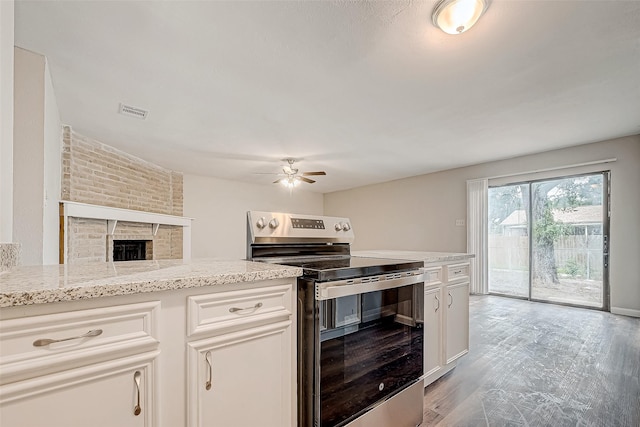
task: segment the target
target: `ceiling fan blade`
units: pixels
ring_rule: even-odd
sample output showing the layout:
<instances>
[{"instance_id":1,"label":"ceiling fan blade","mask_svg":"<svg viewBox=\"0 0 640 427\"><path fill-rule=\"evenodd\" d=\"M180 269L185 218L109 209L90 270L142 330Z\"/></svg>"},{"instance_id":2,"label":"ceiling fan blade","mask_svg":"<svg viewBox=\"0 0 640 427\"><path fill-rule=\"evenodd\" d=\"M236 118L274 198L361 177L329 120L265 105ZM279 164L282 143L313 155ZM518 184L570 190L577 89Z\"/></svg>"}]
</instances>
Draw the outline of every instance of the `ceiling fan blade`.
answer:
<instances>
[{"instance_id":1,"label":"ceiling fan blade","mask_svg":"<svg viewBox=\"0 0 640 427\"><path fill-rule=\"evenodd\" d=\"M303 181L309 183L313 183L317 181L310 179L303 176L299 176L298 178Z\"/></svg>"},{"instance_id":2,"label":"ceiling fan blade","mask_svg":"<svg viewBox=\"0 0 640 427\"><path fill-rule=\"evenodd\" d=\"M279 183L286 180L286 178L282 178L280 179L279 179L273 182L274 184Z\"/></svg>"},{"instance_id":3,"label":"ceiling fan blade","mask_svg":"<svg viewBox=\"0 0 640 427\"><path fill-rule=\"evenodd\" d=\"M303 172L303 175L308 176L317 176L322 175L322 176L326 175L326 172L322 171L318 171L314 172Z\"/></svg>"}]
</instances>

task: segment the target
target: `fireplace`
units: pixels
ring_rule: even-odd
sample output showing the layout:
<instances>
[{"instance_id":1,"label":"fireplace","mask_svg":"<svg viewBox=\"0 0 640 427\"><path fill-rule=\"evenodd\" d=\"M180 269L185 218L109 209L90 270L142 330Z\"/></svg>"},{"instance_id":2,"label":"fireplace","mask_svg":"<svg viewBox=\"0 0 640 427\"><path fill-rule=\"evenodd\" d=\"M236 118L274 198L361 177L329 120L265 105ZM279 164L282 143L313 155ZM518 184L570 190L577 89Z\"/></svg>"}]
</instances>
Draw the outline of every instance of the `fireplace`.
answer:
<instances>
[{"instance_id":1,"label":"fireplace","mask_svg":"<svg viewBox=\"0 0 640 427\"><path fill-rule=\"evenodd\" d=\"M191 218L80 203L67 201L62 201L61 206L61 233L60 263L71 264L89 262L177 259L190 259L191 233Z\"/></svg>"},{"instance_id":2,"label":"fireplace","mask_svg":"<svg viewBox=\"0 0 640 427\"><path fill-rule=\"evenodd\" d=\"M147 244L152 244L152 241L140 240L113 240L113 261L126 261L143 260L147 259Z\"/></svg>"}]
</instances>

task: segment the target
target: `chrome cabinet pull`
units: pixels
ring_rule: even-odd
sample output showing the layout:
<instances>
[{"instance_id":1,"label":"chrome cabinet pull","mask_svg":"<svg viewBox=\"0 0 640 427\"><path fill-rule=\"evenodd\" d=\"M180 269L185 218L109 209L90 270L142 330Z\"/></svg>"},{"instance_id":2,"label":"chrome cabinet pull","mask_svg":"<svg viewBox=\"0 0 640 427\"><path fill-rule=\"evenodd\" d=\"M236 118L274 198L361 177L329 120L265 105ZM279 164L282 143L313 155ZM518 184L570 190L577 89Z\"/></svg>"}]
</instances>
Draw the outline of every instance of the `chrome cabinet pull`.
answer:
<instances>
[{"instance_id":1,"label":"chrome cabinet pull","mask_svg":"<svg viewBox=\"0 0 640 427\"><path fill-rule=\"evenodd\" d=\"M450 303L448 305L449 309L450 308L453 302L453 298L450 292L448 292L448 296L450 297Z\"/></svg>"},{"instance_id":2,"label":"chrome cabinet pull","mask_svg":"<svg viewBox=\"0 0 640 427\"><path fill-rule=\"evenodd\" d=\"M255 306L251 307L241 308L237 307L233 307L229 308L229 312L234 313L234 312L250 310L255 311L261 307L262 307L263 304L260 302L258 303L256 303Z\"/></svg>"},{"instance_id":3,"label":"chrome cabinet pull","mask_svg":"<svg viewBox=\"0 0 640 427\"><path fill-rule=\"evenodd\" d=\"M93 337L99 336L103 333L103 329L97 329L95 330L91 330L86 333L82 335L67 338L59 339L39 339L33 342L33 346L37 347L46 346L50 344L55 343L67 341L77 339Z\"/></svg>"},{"instance_id":4,"label":"chrome cabinet pull","mask_svg":"<svg viewBox=\"0 0 640 427\"><path fill-rule=\"evenodd\" d=\"M437 295L434 295L437 302L437 307L436 305L435 312L437 312L439 310L440 306L440 301Z\"/></svg>"},{"instance_id":5,"label":"chrome cabinet pull","mask_svg":"<svg viewBox=\"0 0 640 427\"><path fill-rule=\"evenodd\" d=\"M141 372L139 371L135 371L134 376L134 381L136 388L137 397L136 404L134 407L134 411L133 412L135 416L138 416L142 411L140 404L141 403L140 398L140 386Z\"/></svg>"},{"instance_id":6,"label":"chrome cabinet pull","mask_svg":"<svg viewBox=\"0 0 640 427\"><path fill-rule=\"evenodd\" d=\"M210 350L205 353L205 362L207 363L208 367L208 378L205 384L205 388L206 390L210 390L212 386L212 365L210 360L211 354Z\"/></svg>"}]
</instances>

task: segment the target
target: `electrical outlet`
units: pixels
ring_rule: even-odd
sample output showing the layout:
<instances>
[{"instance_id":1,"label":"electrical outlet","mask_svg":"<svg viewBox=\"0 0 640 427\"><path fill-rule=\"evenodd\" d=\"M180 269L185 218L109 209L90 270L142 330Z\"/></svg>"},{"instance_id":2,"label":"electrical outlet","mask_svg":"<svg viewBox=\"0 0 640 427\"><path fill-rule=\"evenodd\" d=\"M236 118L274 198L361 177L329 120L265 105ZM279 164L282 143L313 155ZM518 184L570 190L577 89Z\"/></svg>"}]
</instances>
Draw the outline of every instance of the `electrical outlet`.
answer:
<instances>
[{"instance_id":1,"label":"electrical outlet","mask_svg":"<svg viewBox=\"0 0 640 427\"><path fill-rule=\"evenodd\" d=\"M455 221L455 225L458 226L465 226L465 220L463 219L456 219Z\"/></svg>"}]
</instances>

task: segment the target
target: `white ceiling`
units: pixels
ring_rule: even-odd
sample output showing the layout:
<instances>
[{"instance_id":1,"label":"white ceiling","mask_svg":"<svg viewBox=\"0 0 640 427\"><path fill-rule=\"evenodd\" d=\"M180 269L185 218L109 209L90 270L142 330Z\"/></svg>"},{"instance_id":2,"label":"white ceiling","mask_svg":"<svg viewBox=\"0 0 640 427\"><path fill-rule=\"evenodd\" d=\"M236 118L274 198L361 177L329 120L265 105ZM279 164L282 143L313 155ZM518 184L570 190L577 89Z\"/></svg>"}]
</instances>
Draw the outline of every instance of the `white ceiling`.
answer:
<instances>
[{"instance_id":1,"label":"white ceiling","mask_svg":"<svg viewBox=\"0 0 640 427\"><path fill-rule=\"evenodd\" d=\"M476 26L460 36L448 36L430 24L435 1L17 1L15 7L15 44L47 56L62 121L81 133L165 167L187 173L214 176L269 185L275 178L258 172L278 172L284 157L298 157L300 170L325 170L329 174L304 189L326 192L617 137L640 133L640 1L536 1L494 0ZM151 111L144 121L116 114L121 102Z\"/></svg>"}]
</instances>

